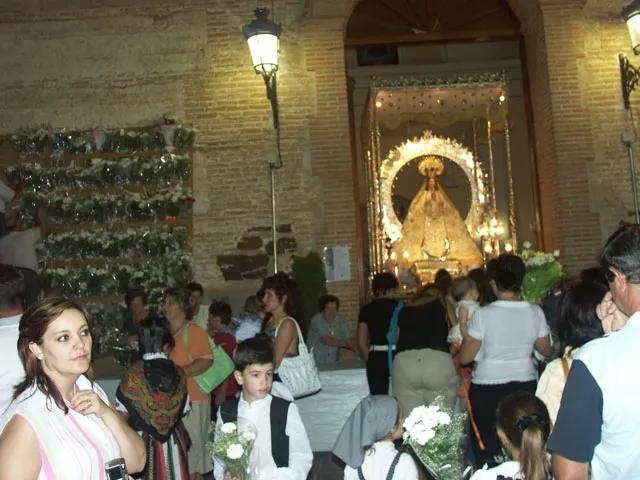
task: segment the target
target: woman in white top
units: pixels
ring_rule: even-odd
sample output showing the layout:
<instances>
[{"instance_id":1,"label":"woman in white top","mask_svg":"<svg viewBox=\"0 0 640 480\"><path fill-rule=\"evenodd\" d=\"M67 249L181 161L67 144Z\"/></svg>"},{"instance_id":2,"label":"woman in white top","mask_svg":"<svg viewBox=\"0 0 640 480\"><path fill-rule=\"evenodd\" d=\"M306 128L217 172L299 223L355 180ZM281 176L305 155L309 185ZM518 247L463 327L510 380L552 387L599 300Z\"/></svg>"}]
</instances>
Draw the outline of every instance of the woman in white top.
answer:
<instances>
[{"instance_id":1,"label":"woman in white top","mask_svg":"<svg viewBox=\"0 0 640 480\"><path fill-rule=\"evenodd\" d=\"M475 465L481 468L486 462L491 466L496 464L495 457L500 454L500 445L495 432L496 410L501 400L511 393L521 390L536 393L536 373L531 358L534 348L544 356L549 356L553 353L547 324L542 310L537 306L521 300L520 291L525 272L525 266L521 258L514 255L502 254L487 267L487 275L498 300L475 311L469 324L460 324L463 340L459 359L462 365L472 362L481 347L483 352L472 375L469 397L472 415L477 428L477 434L471 436Z\"/></svg>"},{"instance_id":2,"label":"woman in white top","mask_svg":"<svg viewBox=\"0 0 640 480\"><path fill-rule=\"evenodd\" d=\"M401 453L396 450L393 442L401 438L404 430L403 425L404 421L399 404L394 397L383 395L372 395L362 400L355 409L345 423L333 449L332 453L345 462L344 480L418 480L418 470L411 456L405 453Z\"/></svg>"},{"instance_id":3,"label":"woman in white top","mask_svg":"<svg viewBox=\"0 0 640 480\"><path fill-rule=\"evenodd\" d=\"M32 305L22 316L19 327L18 351L26 372L25 378L16 388L13 401L6 413L9 420L0 437L0 478L25 480L36 479L105 479L105 464L112 461L125 465L128 472L135 473L143 470L145 462L145 448L143 440L125 423L110 405L104 391L85 376L90 367L91 353L90 314L80 303L62 298L47 298Z\"/></svg>"},{"instance_id":4,"label":"woman in white top","mask_svg":"<svg viewBox=\"0 0 640 480\"><path fill-rule=\"evenodd\" d=\"M538 383L536 394L547 406L553 425L555 422L567 377L574 357L582 346L593 339L600 337L605 333L601 322L596 313L597 307L602 301L608 290L604 284L593 282L580 282L567 291L560 302L557 326L560 339L560 351L564 355L550 362L546 367Z\"/></svg>"}]
</instances>

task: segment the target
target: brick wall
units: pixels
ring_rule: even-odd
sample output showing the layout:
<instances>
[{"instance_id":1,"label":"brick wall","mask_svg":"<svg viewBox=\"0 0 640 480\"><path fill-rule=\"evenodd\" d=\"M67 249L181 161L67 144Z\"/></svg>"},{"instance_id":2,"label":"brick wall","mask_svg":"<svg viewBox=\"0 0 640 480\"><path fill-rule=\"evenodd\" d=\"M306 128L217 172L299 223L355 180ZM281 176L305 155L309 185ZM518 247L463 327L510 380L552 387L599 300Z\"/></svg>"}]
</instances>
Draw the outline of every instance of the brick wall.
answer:
<instances>
[{"instance_id":1,"label":"brick wall","mask_svg":"<svg viewBox=\"0 0 640 480\"><path fill-rule=\"evenodd\" d=\"M251 19L255 3L244 0L187 0L178 3L168 0L105 0L98 6L90 0L50 0L45 11L37 1L6 0L0 9L0 100L4 107L0 122L0 133L8 133L21 126L48 121L55 127L107 127L149 125L168 113L196 126L199 132L195 169L194 249L198 277L208 290L254 290L260 280L225 281L216 260L218 256L238 254L238 243L251 228L270 225L270 199L266 155L276 153L270 111L262 79L252 73L248 49L239 29ZM627 0L509 0L523 27L530 79L546 248L560 248L569 270L576 270L593 261L604 239L619 219L629 220L632 205L626 157L618 135L631 127L620 98L616 53L631 53L625 28L617 13ZM278 223L290 225L300 254L334 245L350 246L352 281L328 286L343 302L343 311L352 322L359 306L355 209L343 48L344 27L356 0L276 1L276 19L284 28L281 44L281 69L278 76L284 168L277 173Z\"/></svg>"},{"instance_id":2,"label":"brick wall","mask_svg":"<svg viewBox=\"0 0 640 480\"><path fill-rule=\"evenodd\" d=\"M521 21L525 42L531 86L541 199L541 210L546 248L560 248L567 270L574 272L595 263L602 244L620 220L631 221L632 200L626 155L619 134L632 128L623 108L619 86L620 80L616 56L618 52L630 53L628 35L619 14L626 1L543 0L538 2L526 0L510 0L510 4Z\"/></svg>"},{"instance_id":3,"label":"brick wall","mask_svg":"<svg viewBox=\"0 0 640 480\"><path fill-rule=\"evenodd\" d=\"M9 133L22 126L49 121L54 127L111 128L154 124L166 113L195 126L198 131L194 176L196 202L194 213L194 251L198 278L208 291L256 291L261 280L225 281L217 262L217 256L239 254L238 243L251 229L269 227L271 211L267 156L276 152L271 112L262 78L253 73L241 27L252 19L255 2L244 0L201 1L106 0L99 5L89 0L51 0L45 9L37 2L6 1L0 8L0 56L1 100L5 108L0 119L0 133ZM278 86L284 167L276 173L278 225L290 225L298 253L305 254L309 249L321 252L325 246L344 245L351 247L352 281L328 287L343 300L342 311L353 321L359 306L355 222L341 22L333 20L305 21L305 1L276 3L276 21L283 25ZM288 269L289 255L279 256L280 268Z\"/></svg>"}]
</instances>

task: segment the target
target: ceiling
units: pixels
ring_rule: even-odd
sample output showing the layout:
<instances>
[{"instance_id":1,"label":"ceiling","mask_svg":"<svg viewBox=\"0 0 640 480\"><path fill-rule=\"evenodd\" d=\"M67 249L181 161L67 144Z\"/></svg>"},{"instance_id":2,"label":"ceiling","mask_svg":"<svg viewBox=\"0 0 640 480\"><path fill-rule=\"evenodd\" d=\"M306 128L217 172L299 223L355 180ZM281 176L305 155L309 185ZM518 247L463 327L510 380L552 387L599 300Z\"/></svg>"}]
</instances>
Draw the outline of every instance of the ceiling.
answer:
<instances>
[{"instance_id":1,"label":"ceiling","mask_svg":"<svg viewBox=\"0 0 640 480\"><path fill-rule=\"evenodd\" d=\"M433 42L504 40L518 38L519 24L505 0L361 0L348 22L345 42L347 46L357 46L406 43Z\"/></svg>"}]
</instances>

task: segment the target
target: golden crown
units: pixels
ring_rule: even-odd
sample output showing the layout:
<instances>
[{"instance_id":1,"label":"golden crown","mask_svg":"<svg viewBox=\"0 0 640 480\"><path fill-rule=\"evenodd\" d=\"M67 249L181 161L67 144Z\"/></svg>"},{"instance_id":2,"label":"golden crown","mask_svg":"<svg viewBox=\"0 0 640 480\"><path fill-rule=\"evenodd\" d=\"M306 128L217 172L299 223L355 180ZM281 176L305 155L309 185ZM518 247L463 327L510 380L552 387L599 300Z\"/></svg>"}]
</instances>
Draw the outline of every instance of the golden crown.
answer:
<instances>
[{"instance_id":1,"label":"golden crown","mask_svg":"<svg viewBox=\"0 0 640 480\"><path fill-rule=\"evenodd\" d=\"M444 165L441 159L437 157L433 156L428 156L420 162L419 167L420 172L423 176L427 176L427 173L432 170L435 170L435 175L439 175L443 173L444 169Z\"/></svg>"}]
</instances>

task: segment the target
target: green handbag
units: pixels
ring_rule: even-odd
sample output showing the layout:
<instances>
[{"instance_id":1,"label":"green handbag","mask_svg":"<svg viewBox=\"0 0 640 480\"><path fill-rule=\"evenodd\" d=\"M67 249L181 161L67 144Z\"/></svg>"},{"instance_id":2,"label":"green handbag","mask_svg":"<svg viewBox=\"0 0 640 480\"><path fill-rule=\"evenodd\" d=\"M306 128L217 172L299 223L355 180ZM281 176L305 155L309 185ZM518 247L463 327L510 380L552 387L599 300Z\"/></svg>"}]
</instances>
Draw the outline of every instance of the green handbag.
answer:
<instances>
[{"instance_id":1,"label":"green handbag","mask_svg":"<svg viewBox=\"0 0 640 480\"><path fill-rule=\"evenodd\" d=\"M232 360L226 353L221 345L216 345L211 337L207 334L209 342L213 355L213 364L204 372L194 377L201 393L208 394L225 381L235 370L235 366ZM183 330L184 343L188 351L188 325L186 325ZM193 363L193 357L189 354L189 360Z\"/></svg>"}]
</instances>

